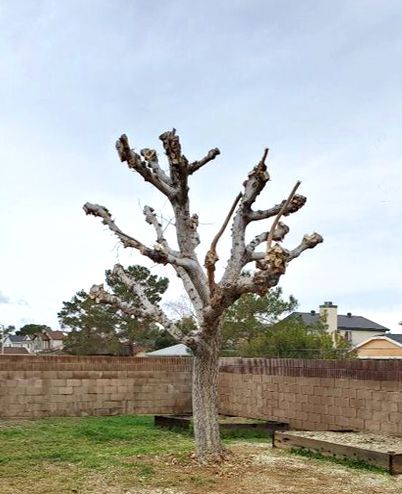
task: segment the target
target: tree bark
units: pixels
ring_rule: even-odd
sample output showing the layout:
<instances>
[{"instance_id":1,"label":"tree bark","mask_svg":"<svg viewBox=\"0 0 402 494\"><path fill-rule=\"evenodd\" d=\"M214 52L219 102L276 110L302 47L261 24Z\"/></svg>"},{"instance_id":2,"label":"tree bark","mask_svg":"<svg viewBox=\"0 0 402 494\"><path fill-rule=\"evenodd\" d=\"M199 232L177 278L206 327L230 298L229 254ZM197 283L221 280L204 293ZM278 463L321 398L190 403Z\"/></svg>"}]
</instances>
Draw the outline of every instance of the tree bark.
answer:
<instances>
[{"instance_id":1,"label":"tree bark","mask_svg":"<svg viewBox=\"0 0 402 494\"><path fill-rule=\"evenodd\" d=\"M208 328L207 333L211 337L202 339L195 353L193 364L193 383L192 396L193 410L194 432L197 454L198 459L202 462L218 461L222 459L224 455L224 449L220 438L218 418L218 388L219 366L219 353L221 334L221 325L219 322L219 328Z\"/></svg>"}]
</instances>

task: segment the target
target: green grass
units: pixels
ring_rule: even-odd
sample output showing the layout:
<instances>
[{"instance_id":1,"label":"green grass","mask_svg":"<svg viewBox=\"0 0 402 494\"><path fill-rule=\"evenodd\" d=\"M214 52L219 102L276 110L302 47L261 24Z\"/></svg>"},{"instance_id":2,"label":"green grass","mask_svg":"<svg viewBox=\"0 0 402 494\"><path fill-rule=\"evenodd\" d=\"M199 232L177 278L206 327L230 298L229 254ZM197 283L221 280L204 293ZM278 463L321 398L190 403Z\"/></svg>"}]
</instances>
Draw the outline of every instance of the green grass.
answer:
<instances>
[{"instance_id":1,"label":"green grass","mask_svg":"<svg viewBox=\"0 0 402 494\"><path fill-rule=\"evenodd\" d=\"M38 464L44 461L78 463L84 467L97 468L104 468L111 464L118 464L124 462L126 458L141 455L149 455L167 452L173 453L192 450L193 444L191 438L173 431L163 431L153 427L153 417L124 416L124 417L99 417L55 419L46 419L24 424L20 426L0 429L0 468L10 464L14 470L18 464L22 467L25 463Z\"/></svg>"},{"instance_id":2,"label":"green grass","mask_svg":"<svg viewBox=\"0 0 402 494\"><path fill-rule=\"evenodd\" d=\"M326 456L316 452L301 448L292 448L290 452L297 455L302 456L306 458L320 460L330 462L341 465L346 466L353 469L363 470L367 470L375 473L388 474L390 473L385 469L368 463L362 460L351 458L346 458L344 459L330 456Z\"/></svg>"},{"instance_id":3,"label":"green grass","mask_svg":"<svg viewBox=\"0 0 402 494\"><path fill-rule=\"evenodd\" d=\"M174 455L179 460L187 456L194 449L194 445L191 431L170 430L154 427L152 416L120 416L115 417L51 418L0 427L0 478L9 481L16 489L4 492L30 492L34 493L51 492L85 492L88 476L99 476L106 479L118 476L120 484L136 482L142 483L151 480L155 473L152 463L153 456L168 453ZM224 432L225 443L241 439L261 441L261 436L268 440L267 436L258 431ZM195 476L193 482L199 485L207 480Z\"/></svg>"}]
</instances>

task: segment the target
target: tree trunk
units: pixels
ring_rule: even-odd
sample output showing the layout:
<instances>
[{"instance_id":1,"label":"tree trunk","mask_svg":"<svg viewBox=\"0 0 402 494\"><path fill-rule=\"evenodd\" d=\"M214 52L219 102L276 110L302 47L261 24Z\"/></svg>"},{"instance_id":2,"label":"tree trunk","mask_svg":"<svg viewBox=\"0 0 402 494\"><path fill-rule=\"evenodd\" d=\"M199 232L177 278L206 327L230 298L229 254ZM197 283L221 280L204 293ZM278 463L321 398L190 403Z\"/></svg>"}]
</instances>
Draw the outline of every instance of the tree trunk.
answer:
<instances>
[{"instance_id":1,"label":"tree trunk","mask_svg":"<svg viewBox=\"0 0 402 494\"><path fill-rule=\"evenodd\" d=\"M220 329L215 329L210 338L201 341L195 354L193 366L193 380L192 397L193 409L194 431L196 446L196 450L198 459L203 462L218 461L222 459L224 452L220 437L218 418L218 384L219 362L220 336Z\"/></svg>"}]
</instances>

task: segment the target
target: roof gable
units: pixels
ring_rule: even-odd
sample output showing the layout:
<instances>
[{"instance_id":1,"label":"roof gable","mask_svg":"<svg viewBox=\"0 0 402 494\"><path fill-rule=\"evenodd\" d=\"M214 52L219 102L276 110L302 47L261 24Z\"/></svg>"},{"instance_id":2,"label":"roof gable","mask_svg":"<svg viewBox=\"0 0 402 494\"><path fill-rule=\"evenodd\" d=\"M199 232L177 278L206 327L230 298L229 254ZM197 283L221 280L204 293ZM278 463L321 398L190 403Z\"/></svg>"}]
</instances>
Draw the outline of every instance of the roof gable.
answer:
<instances>
[{"instance_id":1,"label":"roof gable","mask_svg":"<svg viewBox=\"0 0 402 494\"><path fill-rule=\"evenodd\" d=\"M402 347L402 334L383 334L385 335L380 335L374 336L362 342L355 347L357 349L363 347L369 343L373 341L383 341L385 340L389 342L398 347Z\"/></svg>"},{"instance_id":2,"label":"roof gable","mask_svg":"<svg viewBox=\"0 0 402 494\"><path fill-rule=\"evenodd\" d=\"M24 336L10 334L6 336L6 338L8 337L11 342L14 343L19 343L24 341Z\"/></svg>"}]
</instances>

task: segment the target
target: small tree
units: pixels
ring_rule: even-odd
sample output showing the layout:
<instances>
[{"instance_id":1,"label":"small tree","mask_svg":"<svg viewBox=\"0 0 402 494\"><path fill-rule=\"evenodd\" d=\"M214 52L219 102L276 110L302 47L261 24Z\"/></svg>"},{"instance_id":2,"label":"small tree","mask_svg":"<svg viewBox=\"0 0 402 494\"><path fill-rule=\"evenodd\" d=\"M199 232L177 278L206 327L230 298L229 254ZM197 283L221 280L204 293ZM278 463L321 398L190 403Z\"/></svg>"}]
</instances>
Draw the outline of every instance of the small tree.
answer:
<instances>
[{"instance_id":1,"label":"small tree","mask_svg":"<svg viewBox=\"0 0 402 494\"><path fill-rule=\"evenodd\" d=\"M17 331L16 334L21 336L25 336L27 335L31 336L37 334L43 333L47 331L51 331L51 329L49 326L41 324L26 324Z\"/></svg>"},{"instance_id":2,"label":"small tree","mask_svg":"<svg viewBox=\"0 0 402 494\"><path fill-rule=\"evenodd\" d=\"M164 231L153 208L144 206L145 221L155 228L156 244L151 248L119 228L108 209L100 205L87 203L83 206L86 214L101 218L103 223L119 238L124 247L135 249L156 263L171 266L180 278L193 306L197 321L197 329L184 335L178 325L148 298L143 286L122 266L116 265L113 272L127 288L133 291L141 302L139 306L132 305L118 296L108 293L102 285L92 287L91 294L97 302L113 305L123 312L155 320L165 328L175 339L188 345L194 352L193 387L192 394L195 438L198 458L203 461L222 457L223 449L219 433L217 395L219 356L222 340L222 325L225 312L242 294L251 293L265 295L270 288L277 285L289 262L296 258L305 250L314 247L323 240L319 234L305 235L299 246L292 250L287 250L279 244L290 230L280 219L297 211L305 204L306 198L295 193L301 182L297 182L287 199L269 209L261 210L253 209L254 202L270 179L266 165L268 149L264 151L262 158L249 174L243 185L243 190L235 199L220 229L213 239L204 261L205 271L198 259L196 249L200 241L198 233L198 214L191 214L188 179L220 153L217 148L213 149L202 159L191 163L183 153L178 136L174 129L160 135L169 165L169 173L161 169L155 149L142 149L139 154L132 149L126 136L122 135L116 145L120 159L162 193L170 203L174 213L177 247L172 247L165 238ZM215 275L215 267L218 260L217 245L232 216L232 244L230 256L221 279L217 281ZM246 242L246 228L251 222L264 221L270 218L274 221L250 242ZM256 269L252 274L245 270L250 263L255 263ZM259 245L266 246L262 251L256 251Z\"/></svg>"},{"instance_id":3,"label":"small tree","mask_svg":"<svg viewBox=\"0 0 402 494\"><path fill-rule=\"evenodd\" d=\"M240 346L240 355L247 357L288 358L315 359L334 359L352 356L350 344L343 338L338 335L335 346L333 336L326 329L325 324L320 321L312 325L307 325L300 316L297 317L289 317L271 326L266 328L264 332L259 334L247 342Z\"/></svg>"},{"instance_id":4,"label":"small tree","mask_svg":"<svg viewBox=\"0 0 402 494\"><path fill-rule=\"evenodd\" d=\"M261 296L251 293L247 293L240 297L232 306L227 309L224 319L223 328L223 349L228 355L241 354L247 344L259 337L265 335L267 331L273 324L277 322L280 316L293 310L297 307L297 300L292 296L287 300L282 297L282 290L279 286L271 290L265 295Z\"/></svg>"}]
</instances>

